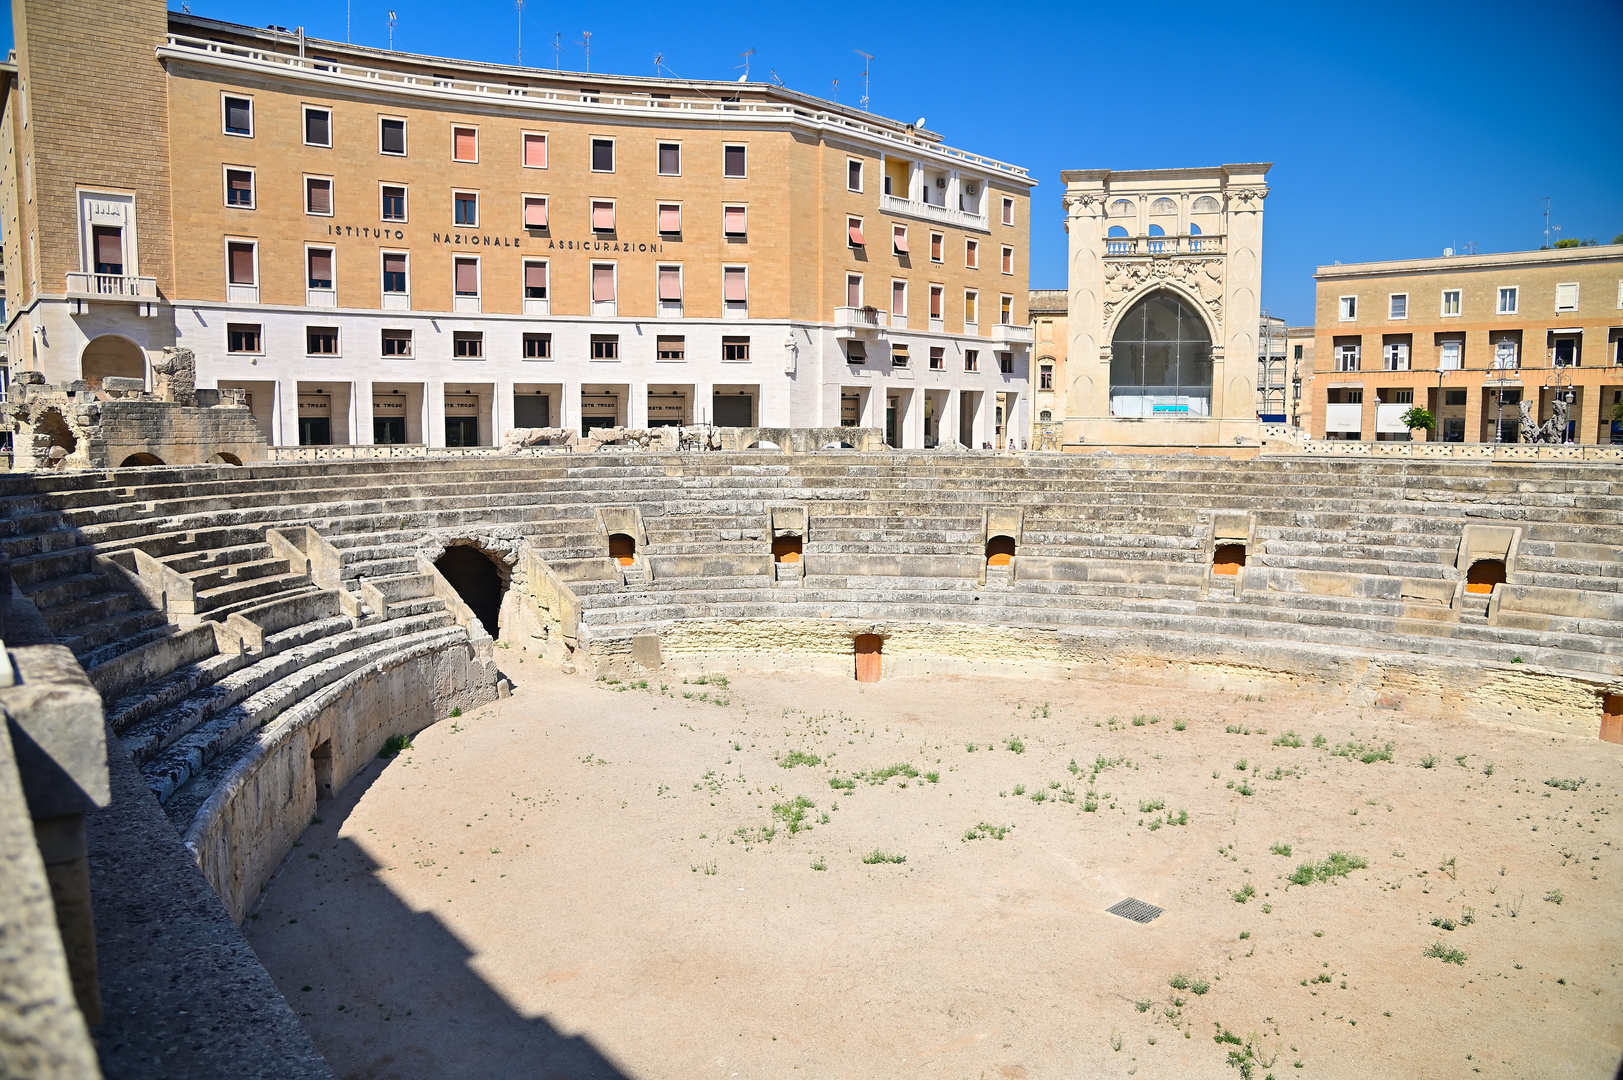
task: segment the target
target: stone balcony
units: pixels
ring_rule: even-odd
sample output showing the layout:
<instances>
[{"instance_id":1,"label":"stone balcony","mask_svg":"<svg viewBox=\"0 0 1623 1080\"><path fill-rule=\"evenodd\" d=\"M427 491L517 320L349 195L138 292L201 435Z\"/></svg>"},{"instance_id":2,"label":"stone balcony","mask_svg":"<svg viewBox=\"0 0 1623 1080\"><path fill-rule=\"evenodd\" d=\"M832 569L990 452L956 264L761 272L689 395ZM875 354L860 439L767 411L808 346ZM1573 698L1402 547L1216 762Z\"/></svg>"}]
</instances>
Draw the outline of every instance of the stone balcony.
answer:
<instances>
[{"instance_id":1,"label":"stone balcony","mask_svg":"<svg viewBox=\"0 0 1623 1080\"><path fill-rule=\"evenodd\" d=\"M990 338L994 344L1017 347L1028 347L1034 342L1034 330L1030 325L1007 324L994 324L990 329Z\"/></svg>"},{"instance_id":2,"label":"stone balcony","mask_svg":"<svg viewBox=\"0 0 1623 1080\"><path fill-rule=\"evenodd\" d=\"M139 305L139 316L148 317L155 316L159 297L155 277L133 275L84 272L67 272L65 287L74 314L84 314L90 301L130 302Z\"/></svg>"},{"instance_id":3,"label":"stone balcony","mask_svg":"<svg viewBox=\"0 0 1623 1080\"><path fill-rule=\"evenodd\" d=\"M889 312L873 307L860 307L842 306L835 308L834 324L836 331L836 337L842 339L860 336L870 336L876 341L886 340L889 323Z\"/></svg>"},{"instance_id":4,"label":"stone balcony","mask_svg":"<svg viewBox=\"0 0 1623 1080\"><path fill-rule=\"evenodd\" d=\"M881 212L912 217L947 225L984 231L988 228L986 215L892 195L883 194L880 201Z\"/></svg>"},{"instance_id":5,"label":"stone balcony","mask_svg":"<svg viewBox=\"0 0 1623 1080\"><path fill-rule=\"evenodd\" d=\"M1183 236L1106 237L1105 242L1105 254L1112 257L1129 256L1217 255L1226 253L1225 237L1221 235Z\"/></svg>"}]
</instances>

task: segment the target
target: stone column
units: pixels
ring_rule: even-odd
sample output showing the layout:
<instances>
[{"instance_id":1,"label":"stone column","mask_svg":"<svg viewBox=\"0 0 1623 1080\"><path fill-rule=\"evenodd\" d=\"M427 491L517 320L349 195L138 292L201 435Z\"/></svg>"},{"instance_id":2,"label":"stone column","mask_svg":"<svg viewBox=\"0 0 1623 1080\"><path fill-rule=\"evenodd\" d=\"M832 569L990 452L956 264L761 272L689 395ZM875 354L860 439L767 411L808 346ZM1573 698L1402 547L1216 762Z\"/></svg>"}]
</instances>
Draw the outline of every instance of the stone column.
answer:
<instances>
[{"instance_id":1,"label":"stone column","mask_svg":"<svg viewBox=\"0 0 1623 1080\"><path fill-rule=\"evenodd\" d=\"M442 379L425 382L424 405L424 432L426 444L431 447L444 447L446 443L445 420L445 385Z\"/></svg>"},{"instance_id":2,"label":"stone column","mask_svg":"<svg viewBox=\"0 0 1623 1080\"><path fill-rule=\"evenodd\" d=\"M351 400L352 430L351 443L358 446L373 445L375 441L373 426L372 383L370 379L357 379L352 384Z\"/></svg>"},{"instance_id":3,"label":"stone column","mask_svg":"<svg viewBox=\"0 0 1623 1080\"><path fill-rule=\"evenodd\" d=\"M648 382L631 382L628 387L628 397L626 419L627 426L633 429L646 429L648 422Z\"/></svg>"},{"instance_id":4,"label":"stone column","mask_svg":"<svg viewBox=\"0 0 1623 1080\"><path fill-rule=\"evenodd\" d=\"M514 404L514 384L512 380L499 380L494 383L491 413L492 432L491 445L502 446L506 431L516 426Z\"/></svg>"},{"instance_id":5,"label":"stone column","mask_svg":"<svg viewBox=\"0 0 1623 1080\"><path fill-rule=\"evenodd\" d=\"M938 423L938 445L950 442L960 442L960 424L961 390L953 389L946 393Z\"/></svg>"},{"instance_id":6,"label":"stone column","mask_svg":"<svg viewBox=\"0 0 1623 1080\"><path fill-rule=\"evenodd\" d=\"M1213 414L1221 420L1255 423L1257 337L1260 318L1260 305L1263 203L1268 193L1261 172L1230 173L1227 194L1227 246L1223 314L1223 359L1213 361Z\"/></svg>"},{"instance_id":7,"label":"stone column","mask_svg":"<svg viewBox=\"0 0 1623 1080\"><path fill-rule=\"evenodd\" d=\"M275 427L275 445L284 446L299 446L298 409L298 381L285 379L277 382L277 389L275 406L278 421Z\"/></svg>"},{"instance_id":8,"label":"stone column","mask_svg":"<svg viewBox=\"0 0 1623 1080\"><path fill-rule=\"evenodd\" d=\"M1067 393L1069 415L1087 419L1103 418L1109 415L1109 342L1103 339L1103 247L1106 209L1105 170L1086 170L1063 174L1067 184L1066 197L1068 244L1068 335L1066 375L1070 382Z\"/></svg>"}]
</instances>

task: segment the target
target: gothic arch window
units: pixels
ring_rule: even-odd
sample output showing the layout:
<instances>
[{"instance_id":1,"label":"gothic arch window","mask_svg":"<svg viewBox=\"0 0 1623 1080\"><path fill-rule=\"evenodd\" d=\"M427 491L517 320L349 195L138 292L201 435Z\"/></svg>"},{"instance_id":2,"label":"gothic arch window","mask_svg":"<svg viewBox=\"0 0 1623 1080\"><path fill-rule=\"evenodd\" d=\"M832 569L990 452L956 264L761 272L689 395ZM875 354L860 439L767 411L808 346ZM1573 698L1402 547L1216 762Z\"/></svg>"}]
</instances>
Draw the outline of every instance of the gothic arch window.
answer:
<instances>
[{"instance_id":1,"label":"gothic arch window","mask_svg":"<svg viewBox=\"0 0 1623 1080\"><path fill-rule=\"evenodd\" d=\"M1109 226L1107 233L1107 237L1112 238L1127 238L1129 235L1127 229L1119 225Z\"/></svg>"},{"instance_id":2,"label":"gothic arch window","mask_svg":"<svg viewBox=\"0 0 1623 1080\"><path fill-rule=\"evenodd\" d=\"M1157 216L1166 215L1176 215L1178 206L1170 198L1162 197L1154 200L1150 208L1150 213Z\"/></svg>"},{"instance_id":3,"label":"gothic arch window","mask_svg":"<svg viewBox=\"0 0 1623 1080\"><path fill-rule=\"evenodd\" d=\"M1217 200L1210 196L1202 196L1193 201L1192 212L1196 214L1213 214L1218 213L1220 208Z\"/></svg>"},{"instance_id":4,"label":"gothic arch window","mask_svg":"<svg viewBox=\"0 0 1623 1080\"><path fill-rule=\"evenodd\" d=\"M1117 327L1112 343L1110 400L1112 416L1155 417L1210 416L1212 383L1211 337L1205 321L1195 309L1175 293L1161 289L1132 305Z\"/></svg>"}]
</instances>

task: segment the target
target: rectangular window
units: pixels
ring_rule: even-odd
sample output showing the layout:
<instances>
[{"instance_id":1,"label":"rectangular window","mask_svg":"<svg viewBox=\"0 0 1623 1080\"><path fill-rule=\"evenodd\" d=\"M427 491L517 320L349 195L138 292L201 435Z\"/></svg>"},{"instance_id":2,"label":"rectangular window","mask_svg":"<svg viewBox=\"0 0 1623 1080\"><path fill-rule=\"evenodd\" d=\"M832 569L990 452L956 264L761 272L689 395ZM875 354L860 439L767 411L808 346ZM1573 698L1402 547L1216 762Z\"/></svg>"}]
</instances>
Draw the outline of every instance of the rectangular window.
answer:
<instances>
[{"instance_id":1,"label":"rectangular window","mask_svg":"<svg viewBox=\"0 0 1623 1080\"><path fill-rule=\"evenodd\" d=\"M413 332L408 329L382 329L381 334L381 354L386 357L408 357L413 355L412 340Z\"/></svg>"},{"instance_id":2,"label":"rectangular window","mask_svg":"<svg viewBox=\"0 0 1623 1080\"><path fill-rule=\"evenodd\" d=\"M865 345L862 341L853 340L846 345L846 358L848 364L861 365L866 361Z\"/></svg>"},{"instance_id":3,"label":"rectangular window","mask_svg":"<svg viewBox=\"0 0 1623 1080\"><path fill-rule=\"evenodd\" d=\"M931 233L930 242L930 258L932 262L940 263L944 261L944 235L940 233Z\"/></svg>"},{"instance_id":4,"label":"rectangular window","mask_svg":"<svg viewBox=\"0 0 1623 1080\"><path fill-rule=\"evenodd\" d=\"M747 270L743 267L725 267L723 271L724 277L724 301L728 304L740 304L747 303Z\"/></svg>"},{"instance_id":5,"label":"rectangular window","mask_svg":"<svg viewBox=\"0 0 1623 1080\"><path fill-rule=\"evenodd\" d=\"M724 145L724 177L731 178L743 178L747 176L746 167L746 147L742 145Z\"/></svg>"},{"instance_id":6,"label":"rectangular window","mask_svg":"<svg viewBox=\"0 0 1623 1080\"><path fill-rule=\"evenodd\" d=\"M685 338L681 336L658 336L657 341L657 360L668 362L683 362L685 358Z\"/></svg>"},{"instance_id":7,"label":"rectangular window","mask_svg":"<svg viewBox=\"0 0 1623 1080\"><path fill-rule=\"evenodd\" d=\"M680 303L683 298L681 266L677 265L660 265L657 272L658 280L658 298L661 303Z\"/></svg>"},{"instance_id":8,"label":"rectangular window","mask_svg":"<svg viewBox=\"0 0 1623 1080\"><path fill-rule=\"evenodd\" d=\"M615 265L610 264L593 264L591 272L592 288L592 299L594 303L613 303L616 299Z\"/></svg>"},{"instance_id":9,"label":"rectangular window","mask_svg":"<svg viewBox=\"0 0 1623 1080\"><path fill-rule=\"evenodd\" d=\"M1566 312L1577 311L1579 304L1579 282L1557 283L1555 293L1555 311L1560 312Z\"/></svg>"},{"instance_id":10,"label":"rectangular window","mask_svg":"<svg viewBox=\"0 0 1623 1080\"><path fill-rule=\"evenodd\" d=\"M225 173L226 187L226 205L237 208L250 209L255 208L254 189L254 174L252 170L242 169L227 169Z\"/></svg>"},{"instance_id":11,"label":"rectangular window","mask_svg":"<svg viewBox=\"0 0 1623 1080\"><path fill-rule=\"evenodd\" d=\"M1460 370L1462 366L1462 341L1453 340L1442 342L1440 346L1439 359L1439 370Z\"/></svg>"},{"instance_id":12,"label":"rectangular window","mask_svg":"<svg viewBox=\"0 0 1623 1080\"><path fill-rule=\"evenodd\" d=\"M228 340L228 353L239 353L257 354L262 352L262 329L260 324L234 324L227 324Z\"/></svg>"},{"instance_id":13,"label":"rectangular window","mask_svg":"<svg viewBox=\"0 0 1623 1080\"><path fill-rule=\"evenodd\" d=\"M452 126L452 137L453 160L459 162L474 163L478 162L478 131L475 127Z\"/></svg>"},{"instance_id":14,"label":"rectangular window","mask_svg":"<svg viewBox=\"0 0 1623 1080\"><path fill-rule=\"evenodd\" d=\"M964 306L964 320L966 324L974 324L978 322L978 293L973 290L966 290Z\"/></svg>"},{"instance_id":15,"label":"rectangular window","mask_svg":"<svg viewBox=\"0 0 1623 1080\"><path fill-rule=\"evenodd\" d=\"M848 246L852 248L865 247L865 242L862 231L862 219L858 217L848 217L847 225L848 231Z\"/></svg>"},{"instance_id":16,"label":"rectangular window","mask_svg":"<svg viewBox=\"0 0 1623 1080\"><path fill-rule=\"evenodd\" d=\"M548 262L543 260L526 260L523 265L524 281L524 299L548 300Z\"/></svg>"},{"instance_id":17,"label":"rectangular window","mask_svg":"<svg viewBox=\"0 0 1623 1080\"><path fill-rule=\"evenodd\" d=\"M723 337L723 360L727 362L747 362L750 358L750 339L746 337Z\"/></svg>"},{"instance_id":18,"label":"rectangular window","mask_svg":"<svg viewBox=\"0 0 1623 1080\"><path fill-rule=\"evenodd\" d=\"M742 237L747 235L747 225L746 206L724 206L724 235L731 237Z\"/></svg>"},{"instance_id":19,"label":"rectangular window","mask_svg":"<svg viewBox=\"0 0 1623 1080\"><path fill-rule=\"evenodd\" d=\"M551 333L523 333L523 359L528 360L544 360L552 358Z\"/></svg>"},{"instance_id":20,"label":"rectangular window","mask_svg":"<svg viewBox=\"0 0 1623 1080\"><path fill-rule=\"evenodd\" d=\"M525 195L523 199L523 220L525 229L544 229L548 227L548 201L546 197Z\"/></svg>"},{"instance_id":21,"label":"rectangular window","mask_svg":"<svg viewBox=\"0 0 1623 1080\"><path fill-rule=\"evenodd\" d=\"M978 268L978 241L971 239L966 241L966 247L965 262L966 268L974 269Z\"/></svg>"},{"instance_id":22,"label":"rectangular window","mask_svg":"<svg viewBox=\"0 0 1623 1080\"><path fill-rule=\"evenodd\" d=\"M893 315L899 318L906 318L907 285L905 281L893 280L892 287L892 293L891 310Z\"/></svg>"},{"instance_id":23,"label":"rectangular window","mask_svg":"<svg viewBox=\"0 0 1623 1080\"><path fill-rule=\"evenodd\" d=\"M933 320L939 320L943 318L943 307L944 287L939 285L931 285L929 292L929 318Z\"/></svg>"},{"instance_id":24,"label":"rectangular window","mask_svg":"<svg viewBox=\"0 0 1623 1080\"><path fill-rule=\"evenodd\" d=\"M312 215L331 216L333 212L332 180L327 178L306 177L306 213Z\"/></svg>"},{"instance_id":25,"label":"rectangular window","mask_svg":"<svg viewBox=\"0 0 1623 1080\"><path fill-rule=\"evenodd\" d=\"M906 226L896 225L893 228L893 255L902 256L910 254Z\"/></svg>"},{"instance_id":26,"label":"rectangular window","mask_svg":"<svg viewBox=\"0 0 1623 1080\"><path fill-rule=\"evenodd\" d=\"M1396 293L1389 296L1389 320L1405 320L1407 316L1407 293Z\"/></svg>"},{"instance_id":27,"label":"rectangular window","mask_svg":"<svg viewBox=\"0 0 1623 1080\"><path fill-rule=\"evenodd\" d=\"M1461 289L1442 290L1441 311L1441 316L1459 316L1461 312Z\"/></svg>"},{"instance_id":28,"label":"rectangular window","mask_svg":"<svg viewBox=\"0 0 1623 1080\"><path fill-rule=\"evenodd\" d=\"M454 222L456 226L471 227L478 227L478 193L466 192L454 192Z\"/></svg>"},{"instance_id":29,"label":"rectangular window","mask_svg":"<svg viewBox=\"0 0 1623 1080\"><path fill-rule=\"evenodd\" d=\"M1412 388L1396 388L1392 390L1392 404L1413 404L1413 396L1414 392Z\"/></svg>"},{"instance_id":30,"label":"rectangular window","mask_svg":"<svg viewBox=\"0 0 1623 1080\"><path fill-rule=\"evenodd\" d=\"M1005 196L1002 200L1002 223L1007 226L1012 226L1014 223L1014 199Z\"/></svg>"},{"instance_id":31,"label":"rectangular window","mask_svg":"<svg viewBox=\"0 0 1623 1080\"><path fill-rule=\"evenodd\" d=\"M1500 287L1497 291L1497 314L1516 314L1518 310L1519 296L1519 287Z\"/></svg>"},{"instance_id":32,"label":"rectangular window","mask_svg":"<svg viewBox=\"0 0 1623 1080\"><path fill-rule=\"evenodd\" d=\"M591 335L591 360L619 360L618 346L619 342L617 335Z\"/></svg>"},{"instance_id":33,"label":"rectangular window","mask_svg":"<svg viewBox=\"0 0 1623 1080\"><path fill-rule=\"evenodd\" d=\"M333 289L333 269L334 257L332 248L307 248L308 287L312 289Z\"/></svg>"},{"instance_id":34,"label":"rectangular window","mask_svg":"<svg viewBox=\"0 0 1623 1080\"><path fill-rule=\"evenodd\" d=\"M848 159L848 191L861 193L863 189L863 162L855 159Z\"/></svg>"},{"instance_id":35,"label":"rectangular window","mask_svg":"<svg viewBox=\"0 0 1623 1080\"><path fill-rule=\"evenodd\" d=\"M893 343L892 348L892 368L905 368L909 366L910 358L908 345L904 343Z\"/></svg>"},{"instance_id":36,"label":"rectangular window","mask_svg":"<svg viewBox=\"0 0 1623 1080\"><path fill-rule=\"evenodd\" d=\"M548 167L548 138L546 134L526 132L522 136L522 159L523 167L528 168L544 169Z\"/></svg>"},{"instance_id":37,"label":"rectangular window","mask_svg":"<svg viewBox=\"0 0 1623 1080\"><path fill-rule=\"evenodd\" d=\"M306 105L303 110L304 124L304 145L330 148L332 144L332 114L330 109Z\"/></svg>"},{"instance_id":38,"label":"rectangular window","mask_svg":"<svg viewBox=\"0 0 1623 1080\"><path fill-rule=\"evenodd\" d=\"M458 331L453 333L453 356L458 359L483 359L483 332L472 332Z\"/></svg>"},{"instance_id":39,"label":"rectangular window","mask_svg":"<svg viewBox=\"0 0 1623 1080\"><path fill-rule=\"evenodd\" d=\"M944 370L944 360L945 348L939 347L930 347L929 352L929 369L938 371Z\"/></svg>"},{"instance_id":40,"label":"rectangular window","mask_svg":"<svg viewBox=\"0 0 1623 1080\"><path fill-rule=\"evenodd\" d=\"M1001 252L1001 273L1011 276L1014 272L1014 249L1009 246L1003 246Z\"/></svg>"},{"instance_id":41,"label":"rectangular window","mask_svg":"<svg viewBox=\"0 0 1623 1080\"><path fill-rule=\"evenodd\" d=\"M381 189L381 214L382 220L403 222L407 220L406 188L402 186L383 185Z\"/></svg>"},{"instance_id":42,"label":"rectangular window","mask_svg":"<svg viewBox=\"0 0 1623 1080\"><path fill-rule=\"evenodd\" d=\"M611 138L592 138L591 143L591 171L610 173L614 172L615 141Z\"/></svg>"},{"instance_id":43,"label":"rectangular window","mask_svg":"<svg viewBox=\"0 0 1623 1080\"><path fill-rule=\"evenodd\" d=\"M224 132L229 135L252 138L253 134L252 98L223 95L222 100Z\"/></svg>"},{"instance_id":44,"label":"rectangular window","mask_svg":"<svg viewBox=\"0 0 1623 1080\"><path fill-rule=\"evenodd\" d=\"M1383 347L1383 369L1389 371L1406 371L1410 369L1410 346L1406 343L1385 343Z\"/></svg>"},{"instance_id":45,"label":"rectangular window","mask_svg":"<svg viewBox=\"0 0 1623 1080\"><path fill-rule=\"evenodd\" d=\"M681 207L679 203L658 204L657 213L657 231L663 235L679 235L681 231Z\"/></svg>"},{"instance_id":46,"label":"rectangular window","mask_svg":"<svg viewBox=\"0 0 1623 1080\"><path fill-rule=\"evenodd\" d=\"M658 144L657 159L657 170L659 175L668 176L681 176L681 143L663 142Z\"/></svg>"},{"instance_id":47,"label":"rectangular window","mask_svg":"<svg viewBox=\"0 0 1623 1080\"><path fill-rule=\"evenodd\" d=\"M1012 311L1013 297L1010 295L1002 295L1000 298L1000 316L999 321L1001 325L1012 325Z\"/></svg>"},{"instance_id":48,"label":"rectangular window","mask_svg":"<svg viewBox=\"0 0 1623 1080\"><path fill-rule=\"evenodd\" d=\"M406 133L406 123L405 119L379 118L379 151L384 155L405 156L407 152Z\"/></svg>"},{"instance_id":49,"label":"rectangular window","mask_svg":"<svg viewBox=\"0 0 1623 1080\"><path fill-rule=\"evenodd\" d=\"M454 259L454 290L456 296L467 297L476 297L480 295L479 262L477 258L459 257Z\"/></svg>"},{"instance_id":50,"label":"rectangular window","mask_svg":"<svg viewBox=\"0 0 1623 1080\"><path fill-rule=\"evenodd\" d=\"M227 246L228 260L228 283L235 285L257 285L256 262L256 244L249 242L229 242Z\"/></svg>"},{"instance_id":51,"label":"rectangular window","mask_svg":"<svg viewBox=\"0 0 1623 1080\"><path fill-rule=\"evenodd\" d=\"M997 355L999 366L999 371L1004 374L1013 374L1013 354L1010 352L999 352Z\"/></svg>"},{"instance_id":52,"label":"rectangular window","mask_svg":"<svg viewBox=\"0 0 1623 1080\"><path fill-rule=\"evenodd\" d=\"M1355 372L1360 370L1360 358L1361 344L1339 344L1334 347L1336 370L1340 372Z\"/></svg>"},{"instance_id":53,"label":"rectangular window","mask_svg":"<svg viewBox=\"0 0 1623 1080\"><path fill-rule=\"evenodd\" d=\"M1039 374L1039 390L1053 391L1053 369L1051 365L1042 365Z\"/></svg>"},{"instance_id":54,"label":"rectangular window","mask_svg":"<svg viewBox=\"0 0 1623 1080\"><path fill-rule=\"evenodd\" d=\"M1356 319L1357 311L1357 296L1341 296L1339 300L1339 321L1351 321Z\"/></svg>"},{"instance_id":55,"label":"rectangular window","mask_svg":"<svg viewBox=\"0 0 1623 1080\"><path fill-rule=\"evenodd\" d=\"M1447 406L1465 406L1467 403L1467 391L1463 389L1449 389L1444 391L1444 404Z\"/></svg>"},{"instance_id":56,"label":"rectangular window","mask_svg":"<svg viewBox=\"0 0 1623 1080\"><path fill-rule=\"evenodd\" d=\"M307 332L307 354L313 356L334 356L338 354L338 331L336 327L308 327Z\"/></svg>"},{"instance_id":57,"label":"rectangular window","mask_svg":"<svg viewBox=\"0 0 1623 1080\"><path fill-rule=\"evenodd\" d=\"M847 292L846 303L848 307L858 308L862 307L862 275L850 274L847 278Z\"/></svg>"},{"instance_id":58,"label":"rectangular window","mask_svg":"<svg viewBox=\"0 0 1623 1080\"><path fill-rule=\"evenodd\" d=\"M382 257L383 277L383 293L404 294L408 293L407 274L407 254L402 252L385 252Z\"/></svg>"},{"instance_id":59,"label":"rectangular window","mask_svg":"<svg viewBox=\"0 0 1623 1080\"><path fill-rule=\"evenodd\" d=\"M615 203L611 200L592 200L591 205L591 216L592 230L600 232L613 232L615 228Z\"/></svg>"},{"instance_id":60,"label":"rectangular window","mask_svg":"<svg viewBox=\"0 0 1623 1080\"><path fill-rule=\"evenodd\" d=\"M974 372L978 371L978 350L965 350L965 355L964 370L967 372Z\"/></svg>"},{"instance_id":61,"label":"rectangular window","mask_svg":"<svg viewBox=\"0 0 1623 1080\"><path fill-rule=\"evenodd\" d=\"M1303 359L1304 351L1303 345L1298 344L1294 346L1294 359L1299 361L1299 360Z\"/></svg>"}]
</instances>

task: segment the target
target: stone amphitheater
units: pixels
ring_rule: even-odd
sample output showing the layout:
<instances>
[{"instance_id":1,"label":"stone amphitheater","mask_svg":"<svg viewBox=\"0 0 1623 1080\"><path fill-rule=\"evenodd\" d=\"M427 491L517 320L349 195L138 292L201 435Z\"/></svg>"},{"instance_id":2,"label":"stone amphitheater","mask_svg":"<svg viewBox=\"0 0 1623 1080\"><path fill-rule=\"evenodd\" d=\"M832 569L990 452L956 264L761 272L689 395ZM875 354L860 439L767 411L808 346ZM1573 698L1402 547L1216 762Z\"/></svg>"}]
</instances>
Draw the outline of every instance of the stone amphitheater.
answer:
<instances>
[{"instance_id":1,"label":"stone amphitheater","mask_svg":"<svg viewBox=\"0 0 1623 1080\"><path fill-rule=\"evenodd\" d=\"M1265 454L1254 457L871 452L571 453L541 449L511 453L0 475L0 548L9 582L4 633L15 671L5 708L24 727L30 689L102 708L110 753L106 795L82 782L102 1013L86 1008L107 1075L331 1075L238 930L316 814L389 743L524 689L502 646L513 645L583 682L791 669L839 681L992 674L1035 681L1073 674L1192 690L1293 690L1328 702L1536 730L1564 740L1618 741L1623 720L1623 483L1614 464ZM97 982L63 928L81 1006ZM194 1022L152 1023L166 1005Z\"/></svg>"}]
</instances>

